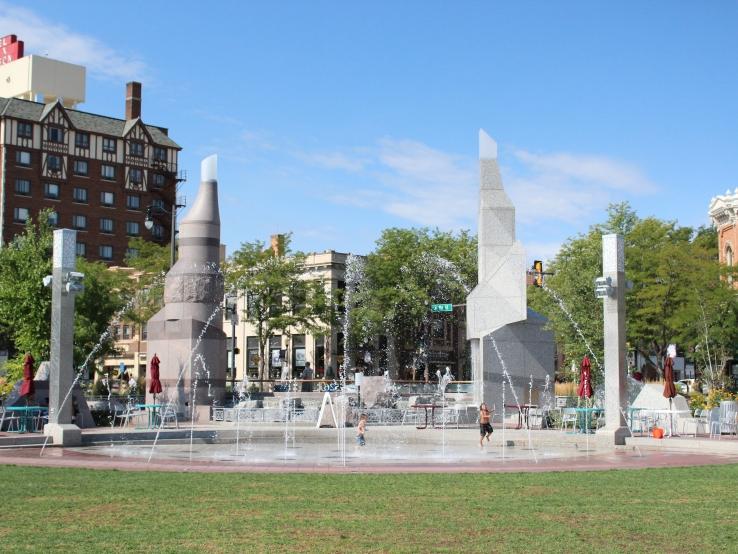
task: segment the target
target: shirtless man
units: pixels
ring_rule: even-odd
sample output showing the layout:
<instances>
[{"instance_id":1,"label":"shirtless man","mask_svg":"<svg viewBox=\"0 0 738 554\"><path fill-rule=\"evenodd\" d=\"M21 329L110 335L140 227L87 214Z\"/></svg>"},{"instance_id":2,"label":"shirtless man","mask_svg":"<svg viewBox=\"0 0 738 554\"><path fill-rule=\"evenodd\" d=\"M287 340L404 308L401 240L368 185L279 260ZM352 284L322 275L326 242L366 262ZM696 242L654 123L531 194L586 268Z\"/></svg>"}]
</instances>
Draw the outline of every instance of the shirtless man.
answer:
<instances>
[{"instance_id":1,"label":"shirtless man","mask_svg":"<svg viewBox=\"0 0 738 554\"><path fill-rule=\"evenodd\" d=\"M480 406L479 418L480 432L480 448L484 447L483 446L483 441L486 437L488 443L490 441L490 437L493 431L490 421L491 413L486 403L484 401Z\"/></svg>"}]
</instances>

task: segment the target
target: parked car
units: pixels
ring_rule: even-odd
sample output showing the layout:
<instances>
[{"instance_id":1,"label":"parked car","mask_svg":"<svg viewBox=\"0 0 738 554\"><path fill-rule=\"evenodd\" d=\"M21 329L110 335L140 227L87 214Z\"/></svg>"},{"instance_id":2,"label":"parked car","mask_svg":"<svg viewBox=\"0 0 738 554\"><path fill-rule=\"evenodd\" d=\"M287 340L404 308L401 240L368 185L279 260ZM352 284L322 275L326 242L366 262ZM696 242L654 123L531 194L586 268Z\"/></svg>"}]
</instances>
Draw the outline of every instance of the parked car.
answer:
<instances>
[{"instance_id":1,"label":"parked car","mask_svg":"<svg viewBox=\"0 0 738 554\"><path fill-rule=\"evenodd\" d=\"M675 383L677 390L680 394L687 395L691 394L694 392L700 392L700 386L698 382L694 379L682 379Z\"/></svg>"}]
</instances>

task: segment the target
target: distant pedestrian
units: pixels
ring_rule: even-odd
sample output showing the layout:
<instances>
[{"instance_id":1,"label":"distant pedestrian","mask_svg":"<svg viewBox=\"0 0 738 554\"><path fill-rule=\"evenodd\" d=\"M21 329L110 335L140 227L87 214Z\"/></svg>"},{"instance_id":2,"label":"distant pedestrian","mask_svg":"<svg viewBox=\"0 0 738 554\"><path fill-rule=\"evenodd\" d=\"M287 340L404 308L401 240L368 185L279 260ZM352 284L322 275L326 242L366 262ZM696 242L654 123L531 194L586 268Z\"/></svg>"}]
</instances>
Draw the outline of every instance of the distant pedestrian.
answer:
<instances>
[{"instance_id":1,"label":"distant pedestrian","mask_svg":"<svg viewBox=\"0 0 738 554\"><path fill-rule=\"evenodd\" d=\"M302 373L301 378L303 380L301 388L301 392L312 392L313 385L311 381L313 378L313 374L312 369L309 362L305 362L305 366Z\"/></svg>"},{"instance_id":2,"label":"distant pedestrian","mask_svg":"<svg viewBox=\"0 0 738 554\"><path fill-rule=\"evenodd\" d=\"M480 405L479 412L480 438L479 444L481 449L483 446L483 441L486 437L488 444L490 441L490 437L493 432L493 429L490 422L491 417L491 413L486 403L484 402Z\"/></svg>"},{"instance_id":3,"label":"distant pedestrian","mask_svg":"<svg viewBox=\"0 0 738 554\"><path fill-rule=\"evenodd\" d=\"M362 414L359 419L357 430L356 441L357 439L357 445L362 447L366 445L365 437L367 418L367 414Z\"/></svg>"}]
</instances>

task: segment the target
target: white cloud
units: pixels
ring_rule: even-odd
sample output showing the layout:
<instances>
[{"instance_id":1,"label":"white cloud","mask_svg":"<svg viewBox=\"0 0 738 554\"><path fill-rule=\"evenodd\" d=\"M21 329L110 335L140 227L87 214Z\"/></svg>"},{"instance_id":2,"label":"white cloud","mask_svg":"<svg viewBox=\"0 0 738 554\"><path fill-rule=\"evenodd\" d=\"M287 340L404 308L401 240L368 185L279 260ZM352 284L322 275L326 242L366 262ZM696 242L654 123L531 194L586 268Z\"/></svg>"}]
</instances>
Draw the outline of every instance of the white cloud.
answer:
<instances>
[{"instance_id":1,"label":"white cloud","mask_svg":"<svg viewBox=\"0 0 738 554\"><path fill-rule=\"evenodd\" d=\"M548 175L555 175L594 185L600 185L608 188L636 194L647 194L655 192L657 188L638 168L632 165L602 156L573 154L567 153L535 154L522 150L518 150L513 153L518 159L531 168L540 173Z\"/></svg>"},{"instance_id":2,"label":"white cloud","mask_svg":"<svg viewBox=\"0 0 738 554\"><path fill-rule=\"evenodd\" d=\"M17 35L19 39L24 41L26 54L47 55L51 58L85 66L93 76L118 80L147 80L148 69L144 62L129 53L122 53L108 46L94 37L75 32L60 24L46 20L32 11L14 4L0 3L0 28Z\"/></svg>"}]
</instances>

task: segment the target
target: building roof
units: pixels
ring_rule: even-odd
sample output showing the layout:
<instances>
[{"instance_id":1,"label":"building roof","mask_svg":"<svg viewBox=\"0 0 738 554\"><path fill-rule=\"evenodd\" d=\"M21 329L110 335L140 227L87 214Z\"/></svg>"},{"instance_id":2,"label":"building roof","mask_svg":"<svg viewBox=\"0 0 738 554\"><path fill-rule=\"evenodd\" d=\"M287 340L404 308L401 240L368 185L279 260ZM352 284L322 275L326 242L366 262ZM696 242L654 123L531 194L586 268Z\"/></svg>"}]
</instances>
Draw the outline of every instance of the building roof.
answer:
<instances>
[{"instance_id":1,"label":"building roof","mask_svg":"<svg viewBox=\"0 0 738 554\"><path fill-rule=\"evenodd\" d=\"M46 104L14 98L0 98L0 116L40 122L47 113L57 105L66 113L73 126L77 130L123 138L132 125L126 120L113 118L66 108L59 102L52 104ZM167 129L144 124L152 139L155 144L172 148L180 149L182 148L167 135ZM138 120L132 120L134 124Z\"/></svg>"}]
</instances>

